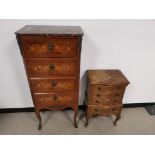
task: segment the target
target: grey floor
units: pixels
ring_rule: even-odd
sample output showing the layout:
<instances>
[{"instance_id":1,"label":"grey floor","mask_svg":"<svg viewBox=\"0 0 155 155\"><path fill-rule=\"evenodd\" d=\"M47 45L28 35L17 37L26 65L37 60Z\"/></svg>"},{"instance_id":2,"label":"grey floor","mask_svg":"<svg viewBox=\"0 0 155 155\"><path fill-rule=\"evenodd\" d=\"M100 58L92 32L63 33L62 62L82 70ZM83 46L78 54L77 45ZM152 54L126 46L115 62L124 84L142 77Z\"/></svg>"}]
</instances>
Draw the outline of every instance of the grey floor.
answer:
<instances>
[{"instance_id":1,"label":"grey floor","mask_svg":"<svg viewBox=\"0 0 155 155\"><path fill-rule=\"evenodd\" d=\"M74 128L72 120L73 116L73 112L69 110L58 112L46 112L41 114L43 119L43 128L40 132L37 129L38 122L34 114L34 113L29 112L23 113L6 113L0 114L0 134L3 135L33 135L31 134L38 135L54 135L52 134L61 135L67 134L72 135L70 134L77 135L84 135L82 134L91 135L96 135L94 134L101 135L113 135L132 134L136 135L143 134L155 134L155 115L149 115L145 109L143 108L124 108L122 112L122 117L118 122L117 126L113 126L112 119L115 119L111 117L104 117L100 116L90 119L88 127L84 128L85 119L83 116L83 111L79 111L78 124L78 128Z\"/></svg>"}]
</instances>

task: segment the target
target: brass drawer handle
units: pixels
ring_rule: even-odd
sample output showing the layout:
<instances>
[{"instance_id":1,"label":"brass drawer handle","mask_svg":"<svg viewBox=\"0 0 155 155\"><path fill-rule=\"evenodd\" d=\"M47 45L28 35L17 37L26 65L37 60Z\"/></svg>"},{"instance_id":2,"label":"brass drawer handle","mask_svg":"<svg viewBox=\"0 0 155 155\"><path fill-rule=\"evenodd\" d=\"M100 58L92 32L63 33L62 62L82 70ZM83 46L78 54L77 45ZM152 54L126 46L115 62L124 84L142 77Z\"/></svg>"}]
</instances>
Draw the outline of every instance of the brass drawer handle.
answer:
<instances>
[{"instance_id":1,"label":"brass drawer handle","mask_svg":"<svg viewBox=\"0 0 155 155\"><path fill-rule=\"evenodd\" d=\"M95 95L98 97L100 97L100 94Z\"/></svg>"},{"instance_id":2,"label":"brass drawer handle","mask_svg":"<svg viewBox=\"0 0 155 155\"><path fill-rule=\"evenodd\" d=\"M53 80L51 83L52 87L54 87L55 88L57 84L57 82Z\"/></svg>"},{"instance_id":3,"label":"brass drawer handle","mask_svg":"<svg viewBox=\"0 0 155 155\"><path fill-rule=\"evenodd\" d=\"M121 86L117 86L117 89L120 90L121 88Z\"/></svg>"},{"instance_id":4,"label":"brass drawer handle","mask_svg":"<svg viewBox=\"0 0 155 155\"><path fill-rule=\"evenodd\" d=\"M117 92L116 96L119 97L120 96Z\"/></svg>"},{"instance_id":5,"label":"brass drawer handle","mask_svg":"<svg viewBox=\"0 0 155 155\"><path fill-rule=\"evenodd\" d=\"M117 101L117 99L115 99L114 102L115 104Z\"/></svg>"},{"instance_id":6,"label":"brass drawer handle","mask_svg":"<svg viewBox=\"0 0 155 155\"><path fill-rule=\"evenodd\" d=\"M53 72L56 66L54 64L50 64L49 66L49 70L52 72Z\"/></svg>"},{"instance_id":7,"label":"brass drawer handle","mask_svg":"<svg viewBox=\"0 0 155 155\"><path fill-rule=\"evenodd\" d=\"M98 87L98 90L101 90L101 87Z\"/></svg>"},{"instance_id":8,"label":"brass drawer handle","mask_svg":"<svg viewBox=\"0 0 155 155\"><path fill-rule=\"evenodd\" d=\"M112 109L112 111L116 111L116 109Z\"/></svg>"},{"instance_id":9,"label":"brass drawer handle","mask_svg":"<svg viewBox=\"0 0 155 155\"><path fill-rule=\"evenodd\" d=\"M97 101L96 99L96 103L99 103L98 99Z\"/></svg>"},{"instance_id":10,"label":"brass drawer handle","mask_svg":"<svg viewBox=\"0 0 155 155\"><path fill-rule=\"evenodd\" d=\"M96 109L94 110L97 112L100 110Z\"/></svg>"},{"instance_id":11,"label":"brass drawer handle","mask_svg":"<svg viewBox=\"0 0 155 155\"><path fill-rule=\"evenodd\" d=\"M56 101L58 98L55 94L53 97L53 101L54 99Z\"/></svg>"},{"instance_id":12,"label":"brass drawer handle","mask_svg":"<svg viewBox=\"0 0 155 155\"><path fill-rule=\"evenodd\" d=\"M48 52L51 53L51 52L54 47L55 46L51 43L48 43L47 47L48 45Z\"/></svg>"}]
</instances>

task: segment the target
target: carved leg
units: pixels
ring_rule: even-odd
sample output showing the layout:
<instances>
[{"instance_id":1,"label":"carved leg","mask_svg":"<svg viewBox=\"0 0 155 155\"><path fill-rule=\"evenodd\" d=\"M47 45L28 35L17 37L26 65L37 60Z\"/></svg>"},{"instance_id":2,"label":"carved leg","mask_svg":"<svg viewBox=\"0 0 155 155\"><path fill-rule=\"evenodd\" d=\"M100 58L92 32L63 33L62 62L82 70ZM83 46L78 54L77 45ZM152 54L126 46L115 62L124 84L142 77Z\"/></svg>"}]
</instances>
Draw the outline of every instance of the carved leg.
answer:
<instances>
[{"instance_id":1,"label":"carved leg","mask_svg":"<svg viewBox=\"0 0 155 155\"><path fill-rule=\"evenodd\" d=\"M74 124L75 128L78 128L76 119L78 114L78 108L74 109Z\"/></svg>"},{"instance_id":2,"label":"carved leg","mask_svg":"<svg viewBox=\"0 0 155 155\"><path fill-rule=\"evenodd\" d=\"M39 125L38 130L41 130L42 126L42 120L40 115L40 111L39 110L35 110L36 117L37 117L39 121Z\"/></svg>"},{"instance_id":3,"label":"carved leg","mask_svg":"<svg viewBox=\"0 0 155 155\"><path fill-rule=\"evenodd\" d=\"M86 115L86 120L85 127L89 126L88 125L88 120L87 109L85 113Z\"/></svg>"},{"instance_id":4,"label":"carved leg","mask_svg":"<svg viewBox=\"0 0 155 155\"><path fill-rule=\"evenodd\" d=\"M42 110L43 113L47 112L46 111L46 109Z\"/></svg>"},{"instance_id":5,"label":"carved leg","mask_svg":"<svg viewBox=\"0 0 155 155\"><path fill-rule=\"evenodd\" d=\"M120 113L116 115L116 118L114 122L114 125L117 126L117 122L121 117Z\"/></svg>"}]
</instances>

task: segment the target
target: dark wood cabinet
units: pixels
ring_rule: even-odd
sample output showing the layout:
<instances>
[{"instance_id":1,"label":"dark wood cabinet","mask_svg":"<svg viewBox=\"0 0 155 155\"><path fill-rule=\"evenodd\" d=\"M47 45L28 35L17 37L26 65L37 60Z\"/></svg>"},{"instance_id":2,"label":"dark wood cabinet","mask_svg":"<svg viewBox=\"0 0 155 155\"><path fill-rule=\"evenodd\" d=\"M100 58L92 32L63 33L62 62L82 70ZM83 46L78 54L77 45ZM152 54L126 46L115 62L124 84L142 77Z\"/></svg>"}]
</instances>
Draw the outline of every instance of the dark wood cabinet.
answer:
<instances>
[{"instance_id":1,"label":"dark wood cabinet","mask_svg":"<svg viewBox=\"0 0 155 155\"><path fill-rule=\"evenodd\" d=\"M32 26L27 25L21 29L16 32L16 36L21 52L23 59L31 93L34 105L36 115L39 121L39 130L42 126L42 120L40 115L40 111L47 109L48 110L60 110L65 109L71 107L74 111L74 124L76 128L77 126L76 119L78 111L79 86L80 66L80 58L82 39L83 33L80 27L76 26L44 26L30 25Z\"/></svg>"},{"instance_id":2,"label":"dark wood cabinet","mask_svg":"<svg viewBox=\"0 0 155 155\"><path fill-rule=\"evenodd\" d=\"M87 85L86 94L85 103L87 107L86 112L86 122L85 126L89 125L88 124L88 119L91 117L98 115L115 115L116 117L115 121L114 122L114 126L120 118L122 107L123 106L122 101L123 97L126 87L129 83L129 82L120 70L88 70L87 73Z\"/></svg>"}]
</instances>

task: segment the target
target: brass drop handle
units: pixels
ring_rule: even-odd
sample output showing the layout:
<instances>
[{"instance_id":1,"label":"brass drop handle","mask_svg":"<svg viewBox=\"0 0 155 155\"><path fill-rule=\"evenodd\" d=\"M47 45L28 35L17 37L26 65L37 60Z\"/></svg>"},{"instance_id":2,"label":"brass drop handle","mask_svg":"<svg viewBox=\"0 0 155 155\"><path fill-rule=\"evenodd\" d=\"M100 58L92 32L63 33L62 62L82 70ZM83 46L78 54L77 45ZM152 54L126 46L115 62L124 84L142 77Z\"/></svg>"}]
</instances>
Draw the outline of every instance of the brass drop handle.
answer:
<instances>
[{"instance_id":1,"label":"brass drop handle","mask_svg":"<svg viewBox=\"0 0 155 155\"><path fill-rule=\"evenodd\" d=\"M49 66L49 70L52 72L53 72L56 66L54 64L50 64Z\"/></svg>"},{"instance_id":2,"label":"brass drop handle","mask_svg":"<svg viewBox=\"0 0 155 155\"><path fill-rule=\"evenodd\" d=\"M49 43L48 44L48 52L51 53L51 52L54 47L54 46L51 42Z\"/></svg>"},{"instance_id":3,"label":"brass drop handle","mask_svg":"<svg viewBox=\"0 0 155 155\"><path fill-rule=\"evenodd\" d=\"M56 101L58 98L55 94L53 97L53 101L54 99Z\"/></svg>"},{"instance_id":4,"label":"brass drop handle","mask_svg":"<svg viewBox=\"0 0 155 155\"><path fill-rule=\"evenodd\" d=\"M53 80L51 83L52 87L56 87L57 83L57 82Z\"/></svg>"}]
</instances>

